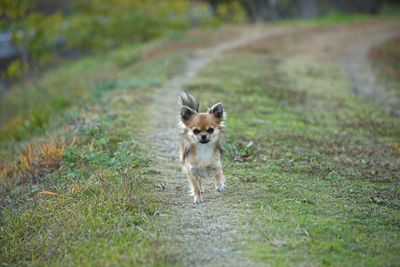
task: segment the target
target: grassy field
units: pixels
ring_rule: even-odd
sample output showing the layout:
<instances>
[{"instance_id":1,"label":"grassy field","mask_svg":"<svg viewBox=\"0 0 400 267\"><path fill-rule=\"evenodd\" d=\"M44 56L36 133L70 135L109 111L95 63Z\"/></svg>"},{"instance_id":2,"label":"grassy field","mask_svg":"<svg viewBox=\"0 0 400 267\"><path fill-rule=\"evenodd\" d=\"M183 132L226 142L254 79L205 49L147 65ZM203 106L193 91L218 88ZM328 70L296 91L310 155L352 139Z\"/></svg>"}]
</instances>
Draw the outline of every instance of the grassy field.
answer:
<instances>
[{"instance_id":1,"label":"grassy field","mask_svg":"<svg viewBox=\"0 0 400 267\"><path fill-rule=\"evenodd\" d=\"M168 181L166 167L160 166L157 155L146 142L148 131L165 131L163 127L149 126L149 106L161 97L153 93L162 90L169 80L185 70L186 59L193 57L197 48L211 47L225 39L245 33L249 28L223 28L218 32L193 32L176 40L165 40L123 48L108 54L82 59L48 72L34 85L24 84L17 87L2 99L1 117L4 122L0 144L1 189L0 194L0 261L2 265L59 265L63 266L86 265L187 265L185 258L193 256L179 254L189 243L178 244L170 243L167 226L177 225L170 235L185 236L189 231L172 220L180 211L198 213L213 220L213 209L219 207L233 218L225 222L235 235L230 237L228 244L252 265L335 265L352 266L397 265L400 259L400 119L386 114L379 106L353 94L352 87L338 61L316 56L325 51L327 46L316 46L315 50L296 50L307 45L308 35L288 33L287 37L252 43L226 52L209 64L184 86L199 98L203 108L222 100L228 115L226 122L224 168L228 186L224 195L207 198L197 211L186 197L176 205L167 185L159 181ZM336 28L318 25L318 31L308 25L300 28L317 37ZM344 34L350 38L359 24L340 25ZM380 26L388 21L362 19ZM282 25L275 28L284 33L290 26ZM269 31L271 26L261 26L258 31ZM199 265L213 265L207 261L198 261ZM186 195L183 189L175 194ZM161 122L164 117L153 118Z\"/></svg>"},{"instance_id":2,"label":"grassy field","mask_svg":"<svg viewBox=\"0 0 400 267\"><path fill-rule=\"evenodd\" d=\"M350 86L335 64L328 63L310 62L301 69L295 60L274 60L267 54L256 54L245 51L225 58L200 75L196 81L204 86L194 92L204 99L225 99L224 104L228 107L227 134L227 155L224 162L230 186L235 188L236 194L232 204L247 203L240 205L243 211L252 214L237 223L248 227L248 235L242 237L246 243L245 249L255 261L276 265L302 264L307 265L392 265L398 261L399 239L399 159L400 123L398 119L388 117L374 105L349 94ZM206 91L203 82L209 87Z\"/></svg>"},{"instance_id":3,"label":"grassy field","mask_svg":"<svg viewBox=\"0 0 400 267\"><path fill-rule=\"evenodd\" d=\"M44 89L55 89L54 96L73 93L68 88L76 88L79 97L69 95L62 98L72 102L70 107L57 114L57 108L52 97L47 98L39 86L31 103L33 109L46 107L50 112L40 114L47 117L46 124L29 131L25 128L36 122L27 115L25 122L12 128L13 132L1 144L3 171L1 193L1 245L1 262L17 264L55 264L68 265L96 263L109 265L123 262L127 264L155 263L163 257L153 257L153 247L149 248L148 237L142 230L155 213L158 201L142 194L142 184L146 182L138 177L138 170L149 164L150 158L138 151L134 132L140 122L141 112L146 102L151 101L151 89L163 84L165 80L179 70L185 52L176 53L172 51L136 64L135 55L144 53L142 49L134 46L106 55L85 59L46 74L41 81ZM11 92L7 97L18 99L17 92ZM150 44L142 48L152 51L156 45ZM58 195L46 195L47 190ZM37 98L45 98L44 102ZM128 254L118 254L123 251ZM22 105L17 99L18 106Z\"/></svg>"}]
</instances>

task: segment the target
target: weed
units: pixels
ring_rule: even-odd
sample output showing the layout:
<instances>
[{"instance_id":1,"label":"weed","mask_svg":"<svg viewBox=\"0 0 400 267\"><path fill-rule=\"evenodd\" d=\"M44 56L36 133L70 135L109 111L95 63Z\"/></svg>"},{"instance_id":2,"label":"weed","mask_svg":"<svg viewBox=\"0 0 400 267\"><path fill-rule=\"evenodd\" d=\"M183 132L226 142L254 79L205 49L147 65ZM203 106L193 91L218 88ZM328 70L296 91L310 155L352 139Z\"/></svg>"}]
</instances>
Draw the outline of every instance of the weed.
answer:
<instances>
[{"instance_id":1,"label":"weed","mask_svg":"<svg viewBox=\"0 0 400 267\"><path fill-rule=\"evenodd\" d=\"M0 174L0 178L3 183L5 179L12 179L11 183L14 185L17 184L29 182L36 184L45 173L61 170L63 166L61 164L65 148L65 144L61 145L57 145L45 144L33 146L28 143L25 153L20 154L17 161L13 163L2 163Z\"/></svg>"}]
</instances>

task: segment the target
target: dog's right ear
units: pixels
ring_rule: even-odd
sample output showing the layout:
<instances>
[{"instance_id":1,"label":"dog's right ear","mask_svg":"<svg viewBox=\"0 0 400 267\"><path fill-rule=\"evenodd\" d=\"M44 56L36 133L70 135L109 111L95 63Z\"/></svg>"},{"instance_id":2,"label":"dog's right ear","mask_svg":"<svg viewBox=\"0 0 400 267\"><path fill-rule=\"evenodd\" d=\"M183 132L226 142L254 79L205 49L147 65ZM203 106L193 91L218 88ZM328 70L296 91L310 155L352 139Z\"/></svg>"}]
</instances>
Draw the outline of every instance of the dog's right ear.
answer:
<instances>
[{"instance_id":1,"label":"dog's right ear","mask_svg":"<svg viewBox=\"0 0 400 267\"><path fill-rule=\"evenodd\" d=\"M184 124L187 124L197 112L190 108L191 107L186 106L182 106L181 111L181 119Z\"/></svg>"},{"instance_id":2,"label":"dog's right ear","mask_svg":"<svg viewBox=\"0 0 400 267\"><path fill-rule=\"evenodd\" d=\"M208 110L208 113L212 114L218 121L223 121L224 117L223 106L222 108L222 103L218 103L213 106L213 107Z\"/></svg>"}]
</instances>

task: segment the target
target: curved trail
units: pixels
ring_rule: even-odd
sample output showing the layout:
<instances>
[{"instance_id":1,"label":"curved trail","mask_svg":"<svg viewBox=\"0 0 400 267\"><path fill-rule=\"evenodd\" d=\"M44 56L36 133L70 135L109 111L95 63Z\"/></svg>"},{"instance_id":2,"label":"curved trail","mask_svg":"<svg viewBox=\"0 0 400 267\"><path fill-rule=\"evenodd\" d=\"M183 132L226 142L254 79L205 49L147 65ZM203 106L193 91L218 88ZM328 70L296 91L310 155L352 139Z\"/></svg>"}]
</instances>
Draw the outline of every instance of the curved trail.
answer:
<instances>
[{"instance_id":1,"label":"curved trail","mask_svg":"<svg viewBox=\"0 0 400 267\"><path fill-rule=\"evenodd\" d=\"M378 34L365 36L350 46L347 52L345 63L345 68L348 78L352 82L355 93L362 97L375 102L383 107L384 110L390 114L400 116L400 104L393 91L385 90L376 80L376 76L372 70L370 62L368 62L368 51L374 46L386 40L396 36L400 36L400 30L394 30Z\"/></svg>"},{"instance_id":2,"label":"curved trail","mask_svg":"<svg viewBox=\"0 0 400 267\"><path fill-rule=\"evenodd\" d=\"M194 56L187 60L185 71L174 77L154 93L153 100L144 110L147 120L138 137L142 147L151 154L153 162L151 179L154 186L151 190L161 198L163 203L168 209L168 214L160 214L155 223L154 228L162 231L162 243L168 250L167 262L177 263L186 266L237 266L256 265L252 260L241 253L239 248L247 245L240 242L238 237L245 236L247 229L246 225L238 225L237 222L249 215L232 203L235 197L230 190L230 182L228 176L226 190L222 193L215 192L213 179L204 181L204 188L205 192L202 205L192 205L192 198L188 192L188 183L179 165L178 152L180 137L177 126L179 110L177 102L177 95L188 82L209 63L228 50L233 49L264 38L272 37L284 31L294 32L287 28L261 29L254 27L252 31L244 34L236 39L227 41L213 47L196 51ZM350 79L358 85L364 83L366 78L360 78L357 74L363 72L362 68L365 63L365 54L368 49L353 54L347 63ZM363 47L369 47L373 44L369 41L369 46L365 42ZM204 108L200 102L200 110ZM351 45L349 49L355 46Z\"/></svg>"},{"instance_id":3,"label":"curved trail","mask_svg":"<svg viewBox=\"0 0 400 267\"><path fill-rule=\"evenodd\" d=\"M179 111L177 95L183 88L186 83L214 59L226 51L267 36L276 32L261 32L257 28L234 40L224 42L214 47L196 51L195 55L187 61L185 71L181 74L174 77L165 85L156 91L153 101L147 108L145 113L149 119L140 142L144 147L153 151L153 161L157 169L157 173L154 178L155 189L169 209L169 214L161 214L155 227L163 230L171 259L168 259L173 262L178 258L180 264L194 266L202 265L227 266L232 266L249 262L249 260L242 257L235 249L239 244L233 244L236 235L240 234L241 229L235 224L235 217L244 215L237 212L235 208L225 203L224 199L229 193L229 181L225 192L221 194L214 191L214 181L211 179L204 181L204 187L205 193L203 203L199 205L192 205L192 198L189 194L188 182L180 167L178 155L178 150L180 142L180 134L177 127ZM200 102L200 110L204 108Z\"/></svg>"},{"instance_id":4,"label":"curved trail","mask_svg":"<svg viewBox=\"0 0 400 267\"><path fill-rule=\"evenodd\" d=\"M161 214L155 227L162 230L167 240L163 240L168 246L170 261L179 260L180 264L192 266L206 265L211 266L235 266L251 262L245 258L235 249L241 245L235 242L235 237L241 234L242 228L236 224L238 216L243 216L231 204L227 204L224 200L235 197L229 194L229 179L225 193L217 193L214 189L214 181L211 179L204 181L204 192L203 203L199 205L192 205L192 198L189 194L188 182L180 167L178 153L180 134L177 126L179 111L177 100L177 95L191 79L209 63L224 52L268 36L276 34L277 30L261 31L255 26L251 31L243 34L237 39L227 41L213 47L196 51L194 56L187 61L185 71L174 77L162 87L155 92L153 101L146 109L145 113L149 120L143 131L143 136L139 136L140 142L146 150L151 149L153 162L157 173L153 176L156 194L161 198L169 210L169 214ZM200 103L201 110L206 108Z\"/></svg>"}]
</instances>

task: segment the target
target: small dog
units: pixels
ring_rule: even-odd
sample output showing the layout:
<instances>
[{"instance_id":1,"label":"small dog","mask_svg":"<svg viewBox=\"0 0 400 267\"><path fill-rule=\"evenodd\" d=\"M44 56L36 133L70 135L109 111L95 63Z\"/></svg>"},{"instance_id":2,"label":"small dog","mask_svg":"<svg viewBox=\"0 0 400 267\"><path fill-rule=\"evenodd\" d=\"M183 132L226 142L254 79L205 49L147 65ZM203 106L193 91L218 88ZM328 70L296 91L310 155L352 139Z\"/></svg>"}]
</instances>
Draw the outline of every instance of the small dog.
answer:
<instances>
[{"instance_id":1,"label":"small dog","mask_svg":"<svg viewBox=\"0 0 400 267\"><path fill-rule=\"evenodd\" d=\"M224 125L224 115L223 107L221 103L216 104L205 113L198 113L199 105L198 101L193 96L186 92L179 93L179 102L181 106L180 119L180 125L183 131L180 149L180 162L187 176L191 186L194 198L194 203L200 203L202 200L202 178L206 178L215 175L215 187L218 192L223 192L225 179L222 171L221 158L223 150L220 143L221 141L222 130Z\"/></svg>"}]
</instances>

